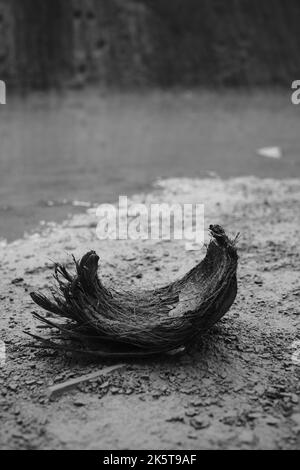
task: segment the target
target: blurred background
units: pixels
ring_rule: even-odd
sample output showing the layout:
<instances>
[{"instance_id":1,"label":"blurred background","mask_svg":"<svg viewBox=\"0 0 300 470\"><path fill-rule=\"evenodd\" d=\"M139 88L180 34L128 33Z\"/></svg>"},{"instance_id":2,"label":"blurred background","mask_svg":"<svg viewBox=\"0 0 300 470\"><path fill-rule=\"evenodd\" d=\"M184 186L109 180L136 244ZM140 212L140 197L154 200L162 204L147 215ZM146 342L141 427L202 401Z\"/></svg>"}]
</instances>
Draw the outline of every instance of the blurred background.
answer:
<instances>
[{"instance_id":1,"label":"blurred background","mask_svg":"<svg viewBox=\"0 0 300 470\"><path fill-rule=\"evenodd\" d=\"M279 178L300 176L299 106L291 104L291 83L300 78L300 1L294 0L161 0L0 0L0 77L7 85L7 105L0 105L0 238L12 240L36 228L40 221L61 221L68 215L96 203L115 201L121 193L127 195L149 189L158 177L189 176L202 178L248 176ZM275 152L258 152L262 148L275 148Z\"/></svg>"}]
</instances>

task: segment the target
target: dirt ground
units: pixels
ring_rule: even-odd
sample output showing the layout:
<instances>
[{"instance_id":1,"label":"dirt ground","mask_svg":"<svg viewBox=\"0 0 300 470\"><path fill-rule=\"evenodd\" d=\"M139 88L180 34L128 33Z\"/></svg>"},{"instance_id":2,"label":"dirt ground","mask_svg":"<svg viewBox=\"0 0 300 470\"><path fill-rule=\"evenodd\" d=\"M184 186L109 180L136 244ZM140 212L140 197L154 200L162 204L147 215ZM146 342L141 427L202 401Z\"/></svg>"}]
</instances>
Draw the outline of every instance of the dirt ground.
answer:
<instances>
[{"instance_id":1,"label":"dirt ground","mask_svg":"<svg viewBox=\"0 0 300 470\"><path fill-rule=\"evenodd\" d=\"M31 341L23 330L48 335L32 318L31 311L37 311L29 296L29 291L47 288L51 282L53 260L70 261L71 252L77 257L94 248L102 258L101 271L105 281L137 286L161 285L181 275L204 256L204 251L186 251L184 241L98 241L95 232L96 220L93 213L77 215L62 224L50 224L43 232L9 244L3 242L0 247L1 265L1 339L5 342L7 351L6 364L0 370L0 436L1 448L22 449L295 449L300 447L300 366L292 360L293 342L300 339L299 323L300 307L300 254L299 250L300 228L300 179L276 180L245 177L227 180L215 179L177 179L160 181L151 194L134 196L133 201L146 202L205 202L205 223L221 223L232 236L241 231L239 246L238 296L234 305L224 319L194 347L180 357L162 357L150 360L128 361L126 368L49 400L48 386L101 369L113 362L94 361L56 352L37 350L29 346Z\"/></svg>"}]
</instances>

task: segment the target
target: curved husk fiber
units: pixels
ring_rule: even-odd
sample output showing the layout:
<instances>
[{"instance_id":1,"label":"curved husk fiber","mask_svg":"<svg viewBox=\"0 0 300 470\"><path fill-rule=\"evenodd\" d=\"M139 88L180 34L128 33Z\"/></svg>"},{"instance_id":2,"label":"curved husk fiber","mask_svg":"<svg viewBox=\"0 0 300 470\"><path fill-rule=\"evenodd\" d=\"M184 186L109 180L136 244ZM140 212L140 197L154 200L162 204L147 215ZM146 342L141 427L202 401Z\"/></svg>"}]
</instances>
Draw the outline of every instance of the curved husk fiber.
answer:
<instances>
[{"instance_id":1,"label":"curved husk fiber","mask_svg":"<svg viewBox=\"0 0 300 470\"><path fill-rule=\"evenodd\" d=\"M88 253L78 262L74 259L75 275L69 273L65 267L59 264L55 266L55 276L57 287L50 298L35 292L31 294L33 301L41 307L55 315L66 319L65 324L55 322L36 313L35 317L46 324L59 330L59 343L31 335L40 341L40 346L79 351L101 356L130 356L149 355L176 350L193 342L219 320L229 310L235 299L237 292L237 280L236 275L238 258L236 248L236 239L230 240L220 225L210 226L211 239L205 258L181 279L162 288L146 291L124 291L106 288L98 277L98 267L99 257L92 251ZM120 345L125 346L120 353Z\"/></svg>"}]
</instances>

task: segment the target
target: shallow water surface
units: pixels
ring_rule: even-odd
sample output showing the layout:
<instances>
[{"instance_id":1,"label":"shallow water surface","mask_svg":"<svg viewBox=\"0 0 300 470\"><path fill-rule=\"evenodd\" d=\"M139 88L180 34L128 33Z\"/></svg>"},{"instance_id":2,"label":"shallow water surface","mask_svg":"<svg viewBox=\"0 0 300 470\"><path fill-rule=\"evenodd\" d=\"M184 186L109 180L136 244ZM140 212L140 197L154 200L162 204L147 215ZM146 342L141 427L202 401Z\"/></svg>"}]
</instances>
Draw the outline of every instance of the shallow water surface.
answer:
<instances>
[{"instance_id":1,"label":"shallow water surface","mask_svg":"<svg viewBox=\"0 0 300 470\"><path fill-rule=\"evenodd\" d=\"M300 140L299 136L300 108L291 104L289 93L270 92L236 93L189 92L101 95L98 91L86 91L61 95L35 95L24 98L7 98L7 105L0 107L0 238L14 239L35 228L41 220L63 220L68 214L84 209L80 204L72 204L72 200L99 203L117 200L120 194L127 195L149 189L152 182L159 177L186 176L194 177L254 175L277 178L300 176ZM257 156L256 149L266 146L280 146L283 151L283 157L280 161Z\"/></svg>"}]
</instances>

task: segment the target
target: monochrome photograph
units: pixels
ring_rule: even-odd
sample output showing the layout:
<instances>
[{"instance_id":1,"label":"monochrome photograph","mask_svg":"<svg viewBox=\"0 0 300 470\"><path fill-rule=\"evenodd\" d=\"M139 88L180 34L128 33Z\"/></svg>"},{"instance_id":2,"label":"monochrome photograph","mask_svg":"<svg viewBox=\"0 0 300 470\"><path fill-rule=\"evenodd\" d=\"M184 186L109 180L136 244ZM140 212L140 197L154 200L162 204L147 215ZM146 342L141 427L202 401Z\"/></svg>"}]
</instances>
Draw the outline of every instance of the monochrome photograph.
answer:
<instances>
[{"instance_id":1,"label":"monochrome photograph","mask_svg":"<svg viewBox=\"0 0 300 470\"><path fill-rule=\"evenodd\" d=\"M300 2L291 0L0 0L0 450L18 451L94 451L95 465L200 465L200 451L300 450Z\"/></svg>"}]
</instances>

